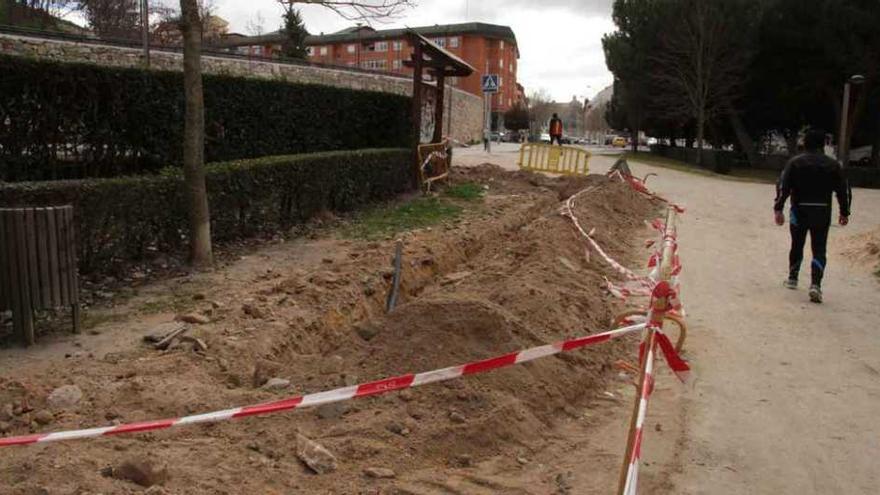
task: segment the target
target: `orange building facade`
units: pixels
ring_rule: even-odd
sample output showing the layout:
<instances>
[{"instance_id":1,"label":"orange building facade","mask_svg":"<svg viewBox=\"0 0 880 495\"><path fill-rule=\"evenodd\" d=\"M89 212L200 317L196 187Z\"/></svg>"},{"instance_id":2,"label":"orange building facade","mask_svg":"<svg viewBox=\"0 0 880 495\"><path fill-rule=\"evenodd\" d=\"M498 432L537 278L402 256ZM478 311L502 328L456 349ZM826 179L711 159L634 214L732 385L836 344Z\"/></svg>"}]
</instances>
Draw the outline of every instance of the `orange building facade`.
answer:
<instances>
[{"instance_id":1,"label":"orange building facade","mask_svg":"<svg viewBox=\"0 0 880 495\"><path fill-rule=\"evenodd\" d=\"M523 90L517 79L519 51L515 35L510 27L479 23L452 24L417 28L413 30L454 54L476 69L474 74L465 78L446 79L448 84L475 95L482 95L481 76L487 74L499 74L499 92L493 95L493 111L504 112L523 98ZM309 51L309 61L320 64L353 67L368 70L408 75L412 74L412 70L404 65L404 61L410 60L413 49L406 39L406 29L377 30L366 26L358 26L328 35L309 36L306 40ZM279 32L268 35L240 39L226 46L235 47L239 53L256 56L268 57L279 56L283 36Z\"/></svg>"}]
</instances>

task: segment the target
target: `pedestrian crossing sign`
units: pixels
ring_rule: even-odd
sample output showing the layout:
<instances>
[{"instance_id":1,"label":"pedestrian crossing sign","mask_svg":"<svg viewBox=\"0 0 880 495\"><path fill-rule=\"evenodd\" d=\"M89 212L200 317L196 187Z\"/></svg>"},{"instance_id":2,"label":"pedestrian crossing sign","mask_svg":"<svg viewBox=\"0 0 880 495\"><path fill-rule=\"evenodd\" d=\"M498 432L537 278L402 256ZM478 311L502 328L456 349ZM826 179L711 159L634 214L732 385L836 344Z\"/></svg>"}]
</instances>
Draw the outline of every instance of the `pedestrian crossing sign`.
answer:
<instances>
[{"instance_id":1,"label":"pedestrian crossing sign","mask_svg":"<svg viewBox=\"0 0 880 495\"><path fill-rule=\"evenodd\" d=\"M484 93L495 93L499 91L499 76L496 74L488 74L482 76L482 89Z\"/></svg>"}]
</instances>

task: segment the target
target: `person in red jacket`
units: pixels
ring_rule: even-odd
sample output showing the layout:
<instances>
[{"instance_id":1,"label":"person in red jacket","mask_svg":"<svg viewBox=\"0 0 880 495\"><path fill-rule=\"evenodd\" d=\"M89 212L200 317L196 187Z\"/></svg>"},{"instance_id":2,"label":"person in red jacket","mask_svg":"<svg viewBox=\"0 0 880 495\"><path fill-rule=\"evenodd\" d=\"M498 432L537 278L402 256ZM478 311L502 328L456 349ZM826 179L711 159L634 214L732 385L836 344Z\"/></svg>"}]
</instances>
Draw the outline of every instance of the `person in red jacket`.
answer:
<instances>
[{"instance_id":1,"label":"person in red jacket","mask_svg":"<svg viewBox=\"0 0 880 495\"><path fill-rule=\"evenodd\" d=\"M562 145L561 141L563 134L563 125L562 121L558 116L558 114L554 113L550 122L549 134L551 141L551 146L555 142L561 146Z\"/></svg>"}]
</instances>

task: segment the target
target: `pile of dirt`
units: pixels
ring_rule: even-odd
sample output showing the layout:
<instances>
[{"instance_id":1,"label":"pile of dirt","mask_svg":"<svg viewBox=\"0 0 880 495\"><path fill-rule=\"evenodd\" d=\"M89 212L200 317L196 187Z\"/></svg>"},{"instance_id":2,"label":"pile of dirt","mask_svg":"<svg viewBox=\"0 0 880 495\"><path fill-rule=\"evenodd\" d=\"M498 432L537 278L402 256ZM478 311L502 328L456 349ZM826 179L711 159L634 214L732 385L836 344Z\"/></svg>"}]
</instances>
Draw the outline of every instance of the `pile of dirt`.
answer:
<instances>
[{"instance_id":1,"label":"pile of dirt","mask_svg":"<svg viewBox=\"0 0 880 495\"><path fill-rule=\"evenodd\" d=\"M880 228L875 230L849 237L843 240L840 250L841 254L849 261L859 266L866 267L876 273L880 274Z\"/></svg>"},{"instance_id":2,"label":"pile of dirt","mask_svg":"<svg viewBox=\"0 0 880 495\"><path fill-rule=\"evenodd\" d=\"M589 261L568 220L559 215L560 202L582 188L598 187L578 202L576 213L612 256L635 265L645 258L639 250L646 220L656 214L656 206L624 185L602 177L554 178L528 173L509 173L491 165L453 171L452 183L477 182L487 191L482 208L454 223L404 234L405 258L400 306L390 314L384 314L385 295L390 285L393 241L371 242L325 238L274 248L226 269L173 288L191 299L190 308L211 320L190 330L208 349L179 345L162 353L133 342L153 329L160 316L113 323L115 338L80 339L81 350L65 359L21 360L4 366L0 388L0 407L12 406L3 435L92 426L204 412L453 365L604 330L620 306L601 289L604 276L614 277L598 260ZM132 493L141 489L107 474L122 461L149 462L168 467L164 493L414 493L400 486L419 486L430 493L431 482L418 473L460 469L492 457L539 449L556 424L594 402L614 374L613 361L634 354L635 342L624 340L471 378L388 395L265 418L110 439L5 450L0 476L12 494L47 488L49 493ZM314 439L337 457L337 471L315 476L295 454L298 433ZM56 387L72 384L82 392L82 399L60 408L47 401ZM271 377L290 382L272 391L263 386ZM141 298L169 291L167 284ZM387 475L390 468L396 479L373 479Z\"/></svg>"}]
</instances>

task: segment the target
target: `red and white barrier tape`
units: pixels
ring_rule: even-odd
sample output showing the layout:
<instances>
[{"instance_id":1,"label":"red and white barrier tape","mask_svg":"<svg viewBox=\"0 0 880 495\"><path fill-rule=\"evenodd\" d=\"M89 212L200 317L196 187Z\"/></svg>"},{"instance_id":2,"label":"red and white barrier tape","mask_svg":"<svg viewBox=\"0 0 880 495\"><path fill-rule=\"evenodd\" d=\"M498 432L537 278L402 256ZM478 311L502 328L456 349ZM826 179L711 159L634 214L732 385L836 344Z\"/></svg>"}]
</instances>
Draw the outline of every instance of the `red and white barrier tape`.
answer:
<instances>
[{"instance_id":1,"label":"red and white barrier tape","mask_svg":"<svg viewBox=\"0 0 880 495\"><path fill-rule=\"evenodd\" d=\"M578 218L574 213L574 208L575 200L580 196L598 189L598 187L590 187L575 194L566 200L562 207L560 212L562 216L569 218L573 223L576 229L589 243L597 254L613 269L625 277L641 286L649 289L653 288L654 282L638 275L618 262L606 253L596 241L592 238L592 232L587 232L581 224Z\"/></svg>"},{"instance_id":2,"label":"red and white barrier tape","mask_svg":"<svg viewBox=\"0 0 880 495\"><path fill-rule=\"evenodd\" d=\"M667 204L680 214L685 213L685 208L670 201L653 192L646 186L645 182L632 175L624 175L619 170L615 170L607 175L610 177L616 177L627 183L636 191L648 197Z\"/></svg>"},{"instance_id":3,"label":"red and white barrier tape","mask_svg":"<svg viewBox=\"0 0 880 495\"><path fill-rule=\"evenodd\" d=\"M272 414L290 410L323 405L363 397L367 397L486 372L606 342L646 328L646 324L642 323L606 332L528 349L462 365L415 374L409 374L353 386L251 406L241 407L184 417L86 429L0 438L0 447L81 439L160 430L178 426L226 421L248 417Z\"/></svg>"},{"instance_id":4,"label":"red and white barrier tape","mask_svg":"<svg viewBox=\"0 0 880 495\"><path fill-rule=\"evenodd\" d=\"M624 495L636 495L637 491L638 474L641 455L641 448L645 422L647 413L648 401L653 391L654 381L654 353L653 349L655 342L654 338L656 334L650 331L648 339L647 348L651 350L643 356L646 361L645 370L645 375L642 384L639 397L639 407L636 420L634 441L630 457L625 486L624 491Z\"/></svg>"}]
</instances>

